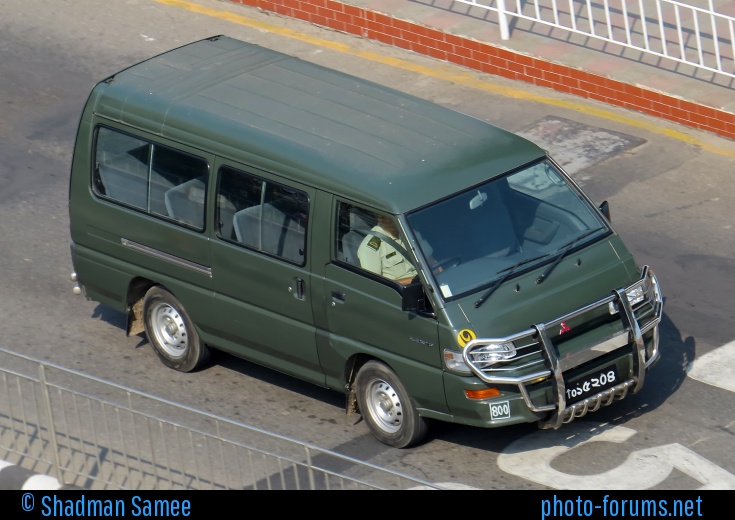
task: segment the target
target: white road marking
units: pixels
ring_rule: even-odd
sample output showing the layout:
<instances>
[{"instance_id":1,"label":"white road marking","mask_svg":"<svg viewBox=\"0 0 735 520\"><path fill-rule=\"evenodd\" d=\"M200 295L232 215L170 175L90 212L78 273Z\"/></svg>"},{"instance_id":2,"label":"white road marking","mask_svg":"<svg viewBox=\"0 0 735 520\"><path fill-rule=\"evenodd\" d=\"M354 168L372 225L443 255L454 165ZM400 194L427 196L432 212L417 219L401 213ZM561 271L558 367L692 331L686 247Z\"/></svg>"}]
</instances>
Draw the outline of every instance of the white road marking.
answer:
<instances>
[{"instance_id":1,"label":"white road marking","mask_svg":"<svg viewBox=\"0 0 735 520\"><path fill-rule=\"evenodd\" d=\"M22 487L22 490L58 490L61 486L60 482L55 478L44 475L33 475L26 480Z\"/></svg>"},{"instance_id":2,"label":"white road marking","mask_svg":"<svg viewBox=\"0 0 735 520\"><path fill-rule=\"evenodd\" d=\"M579 446L592 442L612 442L623 446L635 434L635 430L621 426L598 425L591 427L587 424L572 424L557 432L536 432L511 443L498 457L498 466L502 471L555 489L602 490L632 490L649 489L661 483L677 468L702 484L698 489L707 490L735 490L735 476L681 444L668 444L629 452L626 457L622 449L619 465L611 470L591 475L578 475L562 472L553 467L554 459Z\"/></svg>"},{"instance_id":3,"label":"white road marking","mask_svg":"<svg viewBox=\"0 0 735 520\"><path fill-rule=\"evenodd\" d=\"M687 373L689 377L709 385L735 392L735 340L700 357L697 357L687 368Z\"/></svg>"},{"instance_id":4,"label":"white road marking","mask_svg":"<svg viewBox=\"0 0 735 520\"><path fill-rule=\"evenodd\" d=\"M25 481L22 486L21 490L56 490L61 488L61 483L55 478L46 475L38 474L31 474ZM18 467L17 465L0 460L0 470L1 470L7 467Z\"/></svg>"}]
</instances>

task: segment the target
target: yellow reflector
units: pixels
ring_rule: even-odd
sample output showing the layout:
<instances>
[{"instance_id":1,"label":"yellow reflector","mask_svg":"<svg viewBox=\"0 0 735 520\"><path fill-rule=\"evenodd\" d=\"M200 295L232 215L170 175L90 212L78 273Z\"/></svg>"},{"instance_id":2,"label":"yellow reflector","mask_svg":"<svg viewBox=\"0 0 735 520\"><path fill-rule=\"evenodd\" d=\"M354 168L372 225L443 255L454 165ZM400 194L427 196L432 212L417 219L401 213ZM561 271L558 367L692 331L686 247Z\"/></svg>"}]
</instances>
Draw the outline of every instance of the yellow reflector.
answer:
<instances>
[{"instance_id":1,"label":"yellow reflector","mask_svg":"<svg viewBox=\"0 0 735 520\"><path fill-rule=\"evenodd\" d=\"M501 394L499 390L493 386L489 388L482 389L476 390L469 390L467 389L464 391L467 397L471 399L486 399L496 397Z\"/></svg>"}]
</instances>

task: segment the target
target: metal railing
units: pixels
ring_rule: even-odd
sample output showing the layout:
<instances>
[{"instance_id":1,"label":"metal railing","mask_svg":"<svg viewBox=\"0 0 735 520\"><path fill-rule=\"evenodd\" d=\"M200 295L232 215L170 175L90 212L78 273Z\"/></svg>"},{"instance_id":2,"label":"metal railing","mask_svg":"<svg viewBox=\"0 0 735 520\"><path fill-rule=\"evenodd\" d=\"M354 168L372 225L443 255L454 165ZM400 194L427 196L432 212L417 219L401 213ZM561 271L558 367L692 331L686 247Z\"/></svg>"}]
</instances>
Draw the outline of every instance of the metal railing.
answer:
<instances>
[{"instance_id":1,"label":"metal railing","mask_svg":"<svg viewBox=\"0 0 735 520\"><path fill-rule=\"evenodd\" d=\"M497 13L502 40L510 39L511 24L523 20L625 47L715 73L735 78L735 17L716 12L715 0L700 0L696 6L692 0L688 3L672 0L597 0L455 0L458 2Z\"/></svg>"},{"instance_id":2,"label":"metal railing","mask_svg":"<svg viewBox=\"0 0 735 520\"><path fill-rule=\"evenodd\" d=\"M156 490L161 489L244 489L259 490L446 489L440 486L334 452L188 407L0 348L0 459L36 473L56 477L60 483L90 489Z\"/></svg>"}]
</instances>

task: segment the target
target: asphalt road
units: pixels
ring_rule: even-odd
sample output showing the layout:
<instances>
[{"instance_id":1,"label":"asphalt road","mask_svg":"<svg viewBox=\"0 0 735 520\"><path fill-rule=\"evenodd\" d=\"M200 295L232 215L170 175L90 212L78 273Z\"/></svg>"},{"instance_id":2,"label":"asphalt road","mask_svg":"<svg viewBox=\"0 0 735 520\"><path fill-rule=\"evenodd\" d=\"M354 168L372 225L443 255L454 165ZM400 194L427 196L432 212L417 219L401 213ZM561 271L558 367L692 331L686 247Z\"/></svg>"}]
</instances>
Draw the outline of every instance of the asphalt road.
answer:
<instances>
[{"instance_id":1,"label":"asphalt road","mask_svg":"<svg viewBox=\"0 0 735 520\"><path fill-rule=\"evenodd\" d=\"M40 0L3 0L0 18L0 346L46 360L155 395L434 482L461 484L484 489L697 489L703 487L735 489L735 398L720 380L705 381L711 365L732 366L732 348L722 347L735 340L735 185L732 181L735 143L625 111L488 76L382 45L226 2L199 0L193 4L208 8L205 13L148 0L52 2ZM654 266L666 297L662 327L663 360L653 369L642 392L556 432L540 431L533 425L487 430L437 423L426 443L412 450L394 450L375 441L364 425L345 415L343 396L225 355L217 355L209 369L186 375L163 367L143 337L124 337L124 316L71 293L67 193L72 145L80 111L93 84L126 66L179 45L216 34L226 34L292 54L427 98L537 140L563 161L594 201L610 201L613 224L642 264ZM617 114L641 123L623 123Z\"/></svg>"}]
</instances>

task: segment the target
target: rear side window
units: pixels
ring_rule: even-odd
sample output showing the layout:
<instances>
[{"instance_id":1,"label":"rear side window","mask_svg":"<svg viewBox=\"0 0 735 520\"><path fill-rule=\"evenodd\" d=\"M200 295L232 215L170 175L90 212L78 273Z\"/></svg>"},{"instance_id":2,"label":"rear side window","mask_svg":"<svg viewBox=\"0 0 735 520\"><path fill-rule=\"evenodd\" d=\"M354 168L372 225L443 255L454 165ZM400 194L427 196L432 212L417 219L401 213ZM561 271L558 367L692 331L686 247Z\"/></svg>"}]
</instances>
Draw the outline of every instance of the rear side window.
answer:
<instances>
[{"instance_id":1,"label":"rear side window","mask_svg":"<svg viewBox=\"0 0 735 520\"><path fill-rule=\"evenodd\" d=\"M306 234L309 206L308 196L305 192L228 167L221 167L217 195L216 219L217 223L217 235L224 239L241 244L249 248L278 257L299 265L305 265Z\"/></svg>"},{"instance_id":2,"label":"rear side window","mask_svg":"<svg viewBox=\"0 0 735 520\"><path fill-rule=\"evenodd\" d=\"M95 166L93 178L93 190L98 195L151 214L167 217L187 226L200 230L204 229L204 221L208 164L204 159L101 126L97 133L95 152Z\"/></svg>"}]
</instances>

